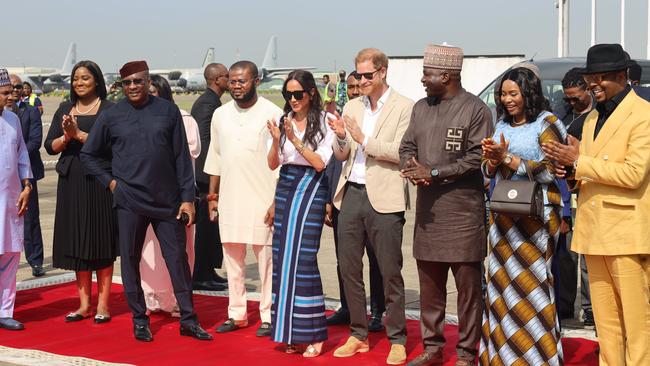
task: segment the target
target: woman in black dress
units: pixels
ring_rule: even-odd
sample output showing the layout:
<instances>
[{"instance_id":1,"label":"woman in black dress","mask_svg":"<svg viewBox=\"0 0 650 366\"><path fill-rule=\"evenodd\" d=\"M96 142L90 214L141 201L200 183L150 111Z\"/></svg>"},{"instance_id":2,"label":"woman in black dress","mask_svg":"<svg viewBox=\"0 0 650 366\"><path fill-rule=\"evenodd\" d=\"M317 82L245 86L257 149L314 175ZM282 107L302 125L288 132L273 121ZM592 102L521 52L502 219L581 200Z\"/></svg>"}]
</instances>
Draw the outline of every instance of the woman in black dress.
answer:
<instances>
[{"instance_id":1,"label":"woman in black dress","mask_svg":"<svg viewBox=\"0 0 650 366\"><path fill-rule=\"evenodd\" d=\"M100 324L111 320L108 306L113 270L113 264L117 255L117 223L115 213L112 207L112 196L109 190L103 187L95 178L86 175L79 159L79 153L94 123L99 115L113 104L105 99L107 94L103 75L98 65L91 61L81 61L73 67L69 102L62 103L55 114L44 145L49 154L54 155L61 153L56 170L59 175L53 241L53 265L58 268L75 271L80 301L79 309L65 316L66 322L83 320L91 315L91 297L92 271L96 271L99 292L97 309L94 321Z\"/></svg>"}]
</instances>

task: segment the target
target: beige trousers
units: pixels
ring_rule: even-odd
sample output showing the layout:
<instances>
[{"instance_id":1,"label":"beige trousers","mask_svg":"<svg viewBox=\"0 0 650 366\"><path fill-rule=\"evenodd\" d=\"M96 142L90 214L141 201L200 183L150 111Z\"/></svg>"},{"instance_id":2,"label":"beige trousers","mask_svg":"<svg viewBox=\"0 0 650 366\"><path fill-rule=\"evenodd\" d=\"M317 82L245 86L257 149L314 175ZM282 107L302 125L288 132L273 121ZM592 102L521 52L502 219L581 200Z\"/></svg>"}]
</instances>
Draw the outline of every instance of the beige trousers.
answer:
<instances>
[{"instance_id":1,"label":"beige trousers","mask_svg":"<svg viewBox=\"0 0 650 366\"><path fill-rule=\"evenodd\" d=\"M238 321L247 320L247 300L245 284L245 280L246 276L245 271L246 267L245 262L246 253L248 245L240 243L222 243L224 256L224 263L227 274L229 293L228 317ZM257 259L261 283L260 300L259 308L261 321L271 323L271 317L270 311L272 302L272 249L270 245L251 245L256 258Z\"/></svg>"},{"instance_id":2,"label":"beige trousers","mask_svg":"<svg viewBox=\"0 0 650 366\"><path fill-rule=\"evenodd\" d=\"M585 255L589 276L589 280L594 317L600 346L600 366L619 366L650 365L650 255L632 255L610 256Z\"/></svg>"}]
</instances>

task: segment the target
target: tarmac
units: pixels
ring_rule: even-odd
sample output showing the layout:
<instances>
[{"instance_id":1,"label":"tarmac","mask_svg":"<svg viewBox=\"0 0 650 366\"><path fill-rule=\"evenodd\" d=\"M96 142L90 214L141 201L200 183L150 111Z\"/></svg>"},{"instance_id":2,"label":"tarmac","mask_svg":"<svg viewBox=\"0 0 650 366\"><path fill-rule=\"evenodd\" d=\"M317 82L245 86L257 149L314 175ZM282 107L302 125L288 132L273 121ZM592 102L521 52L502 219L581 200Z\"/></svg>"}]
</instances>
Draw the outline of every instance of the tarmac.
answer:
<instances>
[{"instance_id":1,"label":"tarmac","mask_svg":"<svg viewBox=\"0 0 650 366\"><path fill-rule=\"evenodd\" d=\"M54 170L57 156L50 156L42 147L41 154L46 166L45 178L38 182L41 226L44 244L44 269L48 272L38 280L58 279L61 275L73 273L52 267L52 244L56 199L57 174ZM404 279L407 311L415 318L419 312L419 287L416 263L412 253L413 234L415 218L415 210L406 210L406 221L403 232L402 252L404 261L402 273ZM336 260L332 230L324 226L318 259L325 297L329 306L335 308L339 298L339 291L336 270ZM50 357L46 363L50 365L92 365L107 364L90 360L64 357L27 350L13 350L0 346L0 365L28 365L43 364L43 357ZM249 251L246 258L246 288L253 293L258 292L260 284L256 262L253 253ZM43 120L43 135L45 140L54 113L62 99L57 97L42 97L44 109ZM447 285L447 321L456 323L457 293L451 272ZM594 339L593 330L582 331L581 323L574 319L562 323L565 330L579 337ZM30 267L22 255L17 277L17 281L27 284L34 280ZM175 95L175 100L179 107L189 111L193 102L199 95ZM115 263L114 274L118 283L120 274L120 262L119 257ZM369 297L369 286L368 271L364 269L364 281L366 285L366 293ZM279 94L265 97L275 102L281 100ZM416 194L415 189L411 188L411 199L415 200ZM217 269L218 274L226 276L225 270ZM367 257L364 257L364 267L368 268ZM576 313L579 314L579 301L577 301ZM221 99L225 101L229 98L225 96Z\"/></svg>"}]
</instances>

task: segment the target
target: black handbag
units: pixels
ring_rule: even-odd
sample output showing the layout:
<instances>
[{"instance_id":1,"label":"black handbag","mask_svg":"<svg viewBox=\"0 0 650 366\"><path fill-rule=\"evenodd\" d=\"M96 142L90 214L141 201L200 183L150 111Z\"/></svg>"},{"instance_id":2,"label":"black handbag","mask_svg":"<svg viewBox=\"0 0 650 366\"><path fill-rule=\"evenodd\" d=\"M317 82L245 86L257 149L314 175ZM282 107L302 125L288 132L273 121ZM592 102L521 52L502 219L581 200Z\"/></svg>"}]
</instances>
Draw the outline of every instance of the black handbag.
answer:
<instances>
[{"instance_id":1,"label":"black handbag","mask_svg":"<svg viewBox=\"0 0 650 366\"><path fill-rule=\"evenodd\" d=\"M490 210L496 213L514 217L531 217L543 219L543 214L544 206L542 185L532 179L529 167L527 169L530 180L511 180L501 179L495 186L492 193L490 201Z\"/></svg>"}]
</instances>

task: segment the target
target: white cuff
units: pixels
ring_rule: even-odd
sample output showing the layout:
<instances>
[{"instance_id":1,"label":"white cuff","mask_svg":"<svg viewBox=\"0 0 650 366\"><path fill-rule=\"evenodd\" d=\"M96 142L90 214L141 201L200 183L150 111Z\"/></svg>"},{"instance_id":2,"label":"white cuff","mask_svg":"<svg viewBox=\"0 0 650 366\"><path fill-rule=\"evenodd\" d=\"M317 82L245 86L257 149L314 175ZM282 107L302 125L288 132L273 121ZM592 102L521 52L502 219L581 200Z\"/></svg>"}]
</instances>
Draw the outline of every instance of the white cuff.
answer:
<instances>
[{"instance_id":1,"label":"white cuff","mask_svg":"<svg viewBox=\"0 0 650 366\"><path fill-rule=\"evenodd\" d=\"M364 149L364 151L367 145L369 140L369 136L366 135L364 138L362 145L362 146Z\"/></svg>"}]
</instances>

